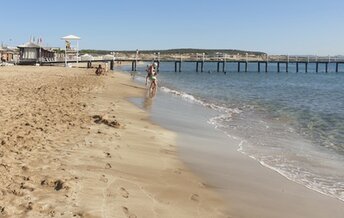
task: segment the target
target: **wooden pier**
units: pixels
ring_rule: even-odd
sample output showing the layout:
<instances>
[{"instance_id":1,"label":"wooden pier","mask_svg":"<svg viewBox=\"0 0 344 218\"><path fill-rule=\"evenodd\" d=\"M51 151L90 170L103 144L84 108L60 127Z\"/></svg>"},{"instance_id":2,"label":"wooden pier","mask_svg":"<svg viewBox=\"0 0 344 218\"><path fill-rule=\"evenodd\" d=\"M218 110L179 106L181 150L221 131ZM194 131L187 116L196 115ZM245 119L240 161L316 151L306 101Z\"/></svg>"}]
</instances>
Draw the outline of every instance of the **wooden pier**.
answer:
<instances>
[{"instance_id":1,"label":"wooden pier","mask_svg":"<svg viewBox=\"0 0 344 218\"><path fill-rule=\"evenodd\" d=\"M298 73L300 72L300 66L303 66L304 71L302 72L309 73L309 65L315 65L315 72L318 73L321 65L325 67L325 72L328 73L329 71L329 64L334 64L335 66L334 72L339 72L340 65L344 65L344 61L333 61L329 62L319 61L318 62L312 61L308 62L302 61L292 61L288 62L284 61L192 61L190 60L186 61L174 60L176 61L170 60L163 60L159 62L174 62L174 72L182 72L182 67L183 63L195 63L195 72L204 72L204 65L211 63L216 63L216 72L248 72L248 65L257 65L256 70L252 70L255 72L261 72L263 71L267 73L272 67L270 66L276 66L274 72L281 72L283 67L287 73L290 71L290 66L295 66L295 72ZM228 65L238 65L232 69L227 68ZM137 68L132 68L133 72Z\"/></svg>"},{"instance_id":2,"label":"wooden pier","mask_svg":"<svg viewBox=\"0 0 344 218\"><path fill-rule=\"evenodd\" d=\"M204 72L205 64L215 64L217 72L248 72L248 65L257 65L256 70L250 70L256 72L263 72L261 71L267 72L275 65L274 72L281 72L282 67L288 73L290 69L290 66L295 66L295 72L298 73L300 72L300 66L303 66L304 71L302 72L309 73L309 65L315 66L315 72L318 73L321 65L324 69L327 74L329 71L329 64L335 64L334 72L339 72L340 65L344 65L344 59L338 60L339 59L332 60L329 58L328 60L304 58L297 58L293 60L288 58L284 60L219 60L209 59L205 60L204 58L201 60L197 59L193 60L193 59L182 60L181 58L173 59L167 59L157 60L133 58L118 58L114 59L86 60L79 60L78 63L87 63L88 68L92 67L92 62L102 62L109 63L110 70L114 70L115 62L131 62L131 71L137 71L137 62L146 62L150 63L155 62L158 64L158 71L161 65L165 63L174 63L174 72L182 72L182 67L183 63L195 63L195 72ZM40 63L43 65L61 64L65 61L49 61ZM74 59L67 62L70 63L77 63ZM228 66L231 65L232 69Z\"/></svg>"}]
</instances>

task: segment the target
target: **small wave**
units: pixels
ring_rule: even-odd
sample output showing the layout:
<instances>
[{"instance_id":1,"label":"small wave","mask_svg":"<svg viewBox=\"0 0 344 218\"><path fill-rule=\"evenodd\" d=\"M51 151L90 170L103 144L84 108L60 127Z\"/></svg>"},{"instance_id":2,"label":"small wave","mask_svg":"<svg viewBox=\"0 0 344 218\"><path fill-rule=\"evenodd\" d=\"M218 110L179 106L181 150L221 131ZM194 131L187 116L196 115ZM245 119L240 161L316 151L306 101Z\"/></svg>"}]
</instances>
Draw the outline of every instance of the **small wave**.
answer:
<instances>
[{"instance_id":1,"label":"small wave","mask_svg":"<svg viewBox=\"0 0 344 218\"><path fill-rule=\"evenodd\" d=\"M215 110L219 112L224 112L228 114L236 113L240 113L241 111L237 108L233 109L223 106L217 105L212 103L208 103L204 101L199 99L192 95L184 92L171 89L170 89L166 87L162 87L160 88L163 92L172 94L180 97L184 100L189 102L199 104L208 108L214 109ZM227 114L223 115L226 116L226 115Z\"/></svg>"},{"instance_id":2,"label":"small wave","mask_svg":"<svg viewBox=\"0 0 344 218\"><path fill-rule=\"evenodd\" d=\"M207 122L213 125L217 129L221 130L224 134L233 139L240 140L237 151L253 159L259 163L263 166L272 170L278 173L283 176L287 179L302 185L309 189L316 191L320 193L339 200L344 201L344 183L337 178L333 178L316 173L301 167L300 165L295 163L291 160L288 160L284 157L277 155L269 155L265 155L259 154L258 150L252 151L247 151L247 143L250 143L241 137L234 136L227 131L228 126L232 119L232 114L222 114L212 118ZM264 128L270 128L267 124Z\"/></svg>"},{"instance_id":3,"label":"small wave","mask_svg":"<svg viewBox=\"0 0 344 218\"><path fill-rule=\"evenodd\" d=\"M263 166L275 171L289 180L297 183L306 187L311 190L316 191L322 194L339 200L344 201L344 193L340 190L343 190L344 184L341 182L337 181L333 178L328 177L326 178L320 175L315 174L310 172L305 169L287 164L283 165L284 164L279 164L279 166L273 166L264 160L248 154L241 149L241 153L245 154L259 162Z\"/></svg>"},{"instance_id":4,"label":"small wave","mask_svg":"<svg viewBox=\"0 0 344 218\"><path fill-rule=\"evenodd\" d=\"M324 178L323 176L318 175L300 167L294 166L290 163L284 161L275 157L272 161L271 157L257 157L257 156L245 151L244 144L248 142L242 139L239 145L237 151L255 160L263 166L272 170L278 173L286 178L291 181L299 184L304 186L309 189L330 197L335 198L339 200L344 201L344 193L343 191L344 183L338 181L334 178L328 177ZM226 136L232 137L232 136L225 132ZM272 164L268 162L276 162Z\"/></svg>"},{"instance_id":5,"label":"small wave","mask_svg":"<svg viewBox=\"0 0 344 218\"><path fill-rule=\"evenodd\" d=\"M182 92L170 89L166 87L161 87L161 90L165 92L165 93L169 93L174 95L179 96L184 100L191 102L196 103L203 105L204 105L204 102L195 98L195 97L191 95L184 92Z\"/></svg>"},{"instance_id":6,"label":"small wave","mask_svg":"<svg viewBox=\"0 0 344 218\"><path fill-rule=\"evenodd\" d=\"M206 102L190 94L165 87L160 87L161 91L177 96L188 102L199 104L208 108L213 109L221 113L219 115L211 118L207 121L215 128L221 130L229 137L240 141L237 151L255 160L263 166L272 170L280 174L289 180L297 183L325 195L344 201L344 195L342 191L344 186L342 182L337 181L333 178L324 178L320 175L318 175L300 167L295 166L284 159L280 159L271 156L267 157L261 156L247 152L245 144L248 142L240 137L232 135L225 131L228 127L228 123L230 123L235 115L240 113L243 111L238 108L231 108ZM264 124L265 129L269 129L270 125ZM293 130L289 128L289 132L293 132Z\"/></svg>"},{"instance_id":7,"label":"small wave","mask_svg":"<svg viewBox=\"0 0 344 218\"><path fill-rule=\"evenodd\" d=\"M216 129L220 128L224 128L227 127L223 124L221 123L225 123L222 121L230 121L232 117L232 114L221 114L221 115L214 117L210 118L208 121L209 124L213 125Z\"/></svg>"}]
</instances>

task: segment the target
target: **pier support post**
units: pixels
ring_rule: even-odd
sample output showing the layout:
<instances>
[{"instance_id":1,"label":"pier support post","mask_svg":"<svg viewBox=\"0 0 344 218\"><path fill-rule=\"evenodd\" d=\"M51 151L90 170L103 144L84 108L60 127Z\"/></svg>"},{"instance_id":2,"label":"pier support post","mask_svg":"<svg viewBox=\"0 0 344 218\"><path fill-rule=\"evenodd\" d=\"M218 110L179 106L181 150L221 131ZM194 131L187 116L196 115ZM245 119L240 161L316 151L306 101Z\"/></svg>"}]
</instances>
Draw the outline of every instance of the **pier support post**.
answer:
<instances>
[{"instance_id":1,"label":"pier support post","mask_svg":"<svg viewBox=\"0 0 344 218\"><path fill-rule=\"evenodd\" d=\"M266 60L265 65L265 71L267 74L268 70L268 62Z\"/></svg>"},{"instance_id":2,"label":"pier support post","mask_svg":"<svg viewBox=\"0 0 344 218\"><path fill-rule=\"evenodd\" d=\"M258 63L258 72L260 72L260 62L256 62Z\"/></svg>"},{"instance_id":3,"label":"pier support post","mask_svg":"<svg viewBox=\"0 0 344 218\"><path fill-rule=\"evenodd\" d=\"M308 73L308 62L306 62L305 65L305 73Z\"/></svg>"},{"instance_id":4,"label":"pier support post","mask_svg":"<svg viewBox=\"0 0 344 218\"><path fill-rule=\"evenodd\" d=\"M339 69L339 63L337 61L336 66L336 73L338 73Z\"/></svg>"},{"instance_id":5,"label":"pier support post","mask_svg":"<svg viewBox=\"0 0 344 218\"><path fill-rule=\"evenodd\" d=\"M136 71L137 69L137 61L135 60L136 61L132 61L132 71Z\"/></svg>"},{"instance_id":6,"label":"pier support post","mask_svg":"<svg viewBox=\"0 0 344 218\"><path fill-rule=\"evenodd\" d=\"M326 62L325 65L325 72L328 73L328 62Z\"/></svg>"},{"instance_id":7,"label":"pier support post","mask_svg":"<svg viewBox=\"0 0 344 218\"><path fill-rule=\"evenodd\" d=\"M248 62L246 60L245 65L245 72L249 71L248 70Z\"/></svg>"},{"instance_id":8,"label":"pier support post","mask_svg":"<svg viewBox=\"0 0 344 218\"><path fill-rule=\"evenodd\" d=\"M204 61L202 61L201 64L201 72L205 71L204 70Z\"/></svg>"},{"instance_id":9,"label":"pier support post","mask_svg":"<svg viewBox=\"0 0 344 218\"><path fill-rule=\"evenodd\" d=\"M157 65L157 72L160 72L160 60L158 60Z\"/></svg>"},{"instance_id":10,"label":"pier support post","mask_svg":"<svg viewBox=\"0 0 344 218\"><path fill-rule=\"evenodd\" d=\"M222 72L225 72L225 64L226 62L221 63L223 64L222 68Z\"/></svg>"},{"instance_id":11,"label":"pier support post","mask_svg":"<svg viewBox=\"0 0 344 218\"><path fill-rule=\"evenodd\" d=\"M203 66L204 62L197 61L196 64L196 72L203 72Z\"/></svg>"},{"instance_id":12,"label":"pier support post","mask_svg":"<svg viewBox=\"0 0 344 218\"><path fill-rule=\"evenodd\" d=\"M114 61L113 59L110 63L110 70L114 70Z\"/></svg>"},{"instance_id":13,"label":"pier support post","mask_svg":"<svg viewBox=\"0 0 344 218\"><path fill-rule=\"evenodd\" d=\"M87 63L87 68L91 68L92 67L92 63L93 62L89 61Z\"/></svg>"},{"instance_id":14,"label":"pier support post","mask_svg":"<svg viewBox=\"0 0 344 218\"><path fill-rule=\"evenodd\" d=\"M287 62L286 65L286 73L288 73L289 69L288 70L289 66L289 62Z\"/></svg>"},{"instance_id":15,"label":"pier support post","mask_svg":"<svg viewBox=\"0 0 344 218\"><path fill-rule=\"evenodd\" d=\"M217 72L221 71L220 70L220 62L217 62Z\"/></svg>"},{"instance_id":16,"label":"pier support post","mask_svg":"<svg viewBox=\"0 0 344 218\"><path fill-rule=\"evenodd\" d=\"M297 61L296 66L296 71L298 74L299 70L299 63Z\"/></svg>"},{"instance_id":17,"label":"pier support post","mask_svg":"<svg viewBox=\"0 0 344 218\"><path fill-rule=\"evenodd\" d=\"M181 61L175 61L175 72L179 72L177 71L181 72Z\"/></svg>"},{"instance_id":18,"label":"pier support post","mask_svg":"<svg viewBox=\"0 0 344 218\"><path fill-rule=\"evenodd\" d=\"M132 71L136 71L136 61L134 61L132 62L133 68L132 66Z\"/></svg>"},{"instance_id":19,"label":"pier support post","mask_svg":"<svg viewBox=\"0 0 344 218\"><path fill-rule=\"evenodd\" d=\"M238 62L238 72L240 72L240 62Z\"/></svg>"},{"instance_id":20,"label":"pier support post","mask_svg":"<svg viewBox=\"0 0 344 218\"><path fill-rule=\"evenodd\" d=\"M318 73L319 67L319 63L317 61L316 66L316 73Z\"/></svg>"},{"instance_id":21,"label":"pier support post","mask_svg":"<svg viewBox=\"0 0 344 218\"><path fill-rule=\"evenodd\" d=\"M277 71L279 74L280 70L280 63L278 61L277 66Z\"/></svg>"}]
</instances>

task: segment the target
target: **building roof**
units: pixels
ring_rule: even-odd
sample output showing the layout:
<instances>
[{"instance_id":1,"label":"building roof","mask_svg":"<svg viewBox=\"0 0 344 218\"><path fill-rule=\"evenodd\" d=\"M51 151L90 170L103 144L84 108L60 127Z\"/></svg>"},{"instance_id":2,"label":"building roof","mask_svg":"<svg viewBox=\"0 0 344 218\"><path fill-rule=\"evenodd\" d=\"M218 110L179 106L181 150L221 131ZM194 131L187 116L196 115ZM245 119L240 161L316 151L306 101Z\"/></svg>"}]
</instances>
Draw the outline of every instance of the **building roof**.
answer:
<instances>
[{"instance_id":1,"label":"building roof","mask_svg":"<svg viewBox=\"0 0 344 218\"><path fill-rule=\"evenodd\" d=\"M8 47L6 47L2 45L0 45L0 52L13 53L14 53L14 49L12 49Z\"/></svg>"},{"instance_id":2,"label":"building roof","mask_svg":"<svg viewBox=\"0 0 344 218\"><path fill-rule=\"evenodd\" d=\"M45 50L43 51L54 52L51 48L47 48L42 46L42 45L37 44L33 42L29 42L31 41L28 42L17 46L19 48L35 48Z\"/></svg>"},{"instance_id":3,"label":"building roof","mask_svg":"<svg viewBox=\"0 0 344 218\"><path fill-rule=\"evenodd\" d=\"M41 46L35 43L31 42L27 42L27 43L17 46L19 48L41 48Z\"/></svg>"},{"instance_id":4,"label":"building roof","mask_svg":"<svg viewBox=\"0 0 344 218\"><path fill-rule=\"evenodd\" d=\"M80 40L81 38L77 36L73 35L67 35L69 36L65 36L60 39L67 40Z\"/></svg>"}]
</instances>

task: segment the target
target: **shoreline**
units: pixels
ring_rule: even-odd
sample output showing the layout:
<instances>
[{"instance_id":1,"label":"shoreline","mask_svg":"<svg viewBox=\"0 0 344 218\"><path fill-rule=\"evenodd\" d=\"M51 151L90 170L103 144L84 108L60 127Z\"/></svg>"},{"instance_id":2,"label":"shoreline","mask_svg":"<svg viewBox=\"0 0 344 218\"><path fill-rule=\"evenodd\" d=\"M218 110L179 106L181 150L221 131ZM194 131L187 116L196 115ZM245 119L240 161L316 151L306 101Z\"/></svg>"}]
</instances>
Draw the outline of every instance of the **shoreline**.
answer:
<instances>
[{"instance_id":1,"label":"shoreline","mask_svg":"<svg viewBox=\"0 0 344 218\"><path fill-rule=\"evenodd\" d=\"M236 140L229 137L206 122L211 116L211 110L196 104L185 101L178 97L163 92L159 92L160 94L149 109L151 112L151 119L156 123L177 133L180 155L183 161L190 167L192 171L199 175L212 187L226 199L226 203L234 217L318 217L320 218L328 216L340 218L344 212L344 205L342 201L317 192L286 178L275 171L263 166L258 162L238 151L240 140ZM144 108L144 103L137 99L134 102Z\"/></svg>"},{"instance_id":2,"label":"shoreline","mask_svg":"<svg viewBox=\"0 0 344 218\"><path fill-rule=\"evenodd\" d=\"M9 176L0 178L5 185L1 188L0 197L1 216L6 217L18 216L33 217L114 217L227 217L228 211L220 197L182 163L176 153L176 134L151 123L147 113L128 102L127 97L144 96L144 89L130 81L130 76L119 73L111 73L107 76L95 77L93 70L60 68L56 67L8 67L0 69L0 79L3 93L9 93L1 101L6 108L2 107L2 123L6 120L7 124L1 135L8 136L5 147L1 147L2 159L0 170ZM13 117L19 115L15 123Z\"/></svg>"}]
</instances>

